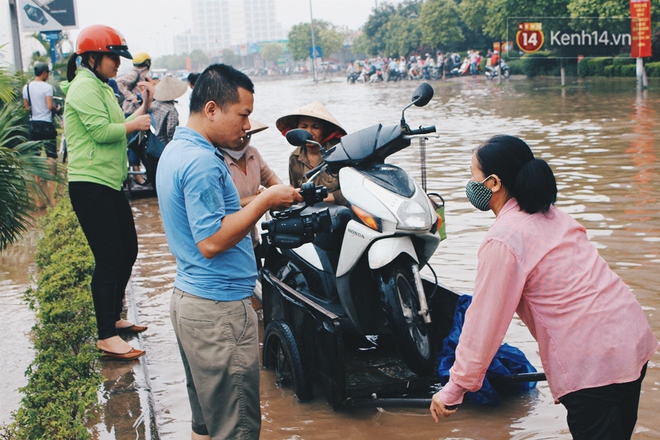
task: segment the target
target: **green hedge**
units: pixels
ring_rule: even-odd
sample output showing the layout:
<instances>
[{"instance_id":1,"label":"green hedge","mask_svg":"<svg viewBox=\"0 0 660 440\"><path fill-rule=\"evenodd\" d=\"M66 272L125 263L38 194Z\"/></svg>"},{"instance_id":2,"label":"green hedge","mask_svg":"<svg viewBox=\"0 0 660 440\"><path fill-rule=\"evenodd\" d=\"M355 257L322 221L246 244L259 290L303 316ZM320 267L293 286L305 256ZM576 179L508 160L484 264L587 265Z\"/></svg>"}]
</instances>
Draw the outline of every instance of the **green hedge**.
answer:
<instances>
[{"instance_id":1,"label":"green hedge","mask_svg":"<svg viewBox=\"0 0 660 440\"><path fill-rule=\"evenodd\" d=\"M538 52L536 53L526 54L521 58L522 64L522 69L524 74L529 77L533 77L543 75L556 75L559 71L559 65L560 61L557 59L549 58L550 54L549 52Z\"/></svg>"},{"instance_id":2,"label":"green hedge","mask_svg":"<svg viewBox=\"0 0 660 440\"><path fill-rule=\"evenodd\" d=\"M45 236L38 243L35 260L38 270L37 289L29 289L25 296L30 308L36 311L37 323L34 327L36 357L27 370L28 384L20 390L24 395L12 425L5 427L0 438L33 439L88 439L90 435L85 426L92 411L97 408L97 392L102 382L98 364L99 354L93 342L96 335L95 316L89 288L94 261L90 250L67 196L39 222Z\"/></svg>"},{"instance_id":3,"label":"green hedge","mask_svg":"<svg viewBox=\"0 0 660 440\"><path fill-rule=\"evenodd\" d=\"M645 65L647 77L660 77L660 62L652 62Z\"/></svg>"},{"instance_id":4,"label":"green hedge","mask_svg":"<svg viewBox=\"0 0 660 440\"><path fill-rule=\"evenodd\" d=\"M636 60L625 56L618 57L584 58L578 63L573 60L564 60L563 64L566 75L571 76L579 75L583 77L590 76L613 77L636 77ZM529 77L540 76L560 76L561 60L552 58L550 52L538 52L531 54L526 54L521 57L507 60L512 74L524 74ZM648 77L660 77L660 62L650 62L645 64L646 72Z\"/></svg>"}]
</instances>

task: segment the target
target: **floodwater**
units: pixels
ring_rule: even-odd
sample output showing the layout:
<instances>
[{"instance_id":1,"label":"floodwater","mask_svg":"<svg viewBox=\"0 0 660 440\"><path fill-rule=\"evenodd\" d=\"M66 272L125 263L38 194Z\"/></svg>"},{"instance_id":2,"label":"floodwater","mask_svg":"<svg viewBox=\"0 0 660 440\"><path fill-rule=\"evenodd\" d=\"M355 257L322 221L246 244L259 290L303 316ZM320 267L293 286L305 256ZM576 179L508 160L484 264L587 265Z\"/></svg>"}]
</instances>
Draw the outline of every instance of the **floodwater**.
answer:
<instances>
[{"instance_id":1,"label":"floodwater","mask_svg":"<svg viewBox=\"0 0 660 440\"><path fill-rule=\"evenodd\" d=\"M493 134L506 133L525 138L537 155L549 162L556 175L559 188L558 206L571 214L587 228L589 237L609 264L631 288L644 309L656 336L660 339L660 298L657 285L660 280L660 125L660 83L652 83L650 92L637 93L634 79L574 80L562 89L558 80L513 78L499 85L477 77L434 82L435 97L427 107L407 109L406 118L411 126L437 125L439 137L429 139L426 145L427 190L440 193L446 200L447 239L441 243L431 262L440 282L460 293L471 293L475 273L477 248L495 217L475 210L465 198L464 187L469 178L470 150ZM529 394L505 399L496 409L464 404L454 416L435 425L427 409L362 407L344 411L333 411L326 403L320 386L312 403L299 404L290 389L277 388L273 371L261 370L262 439L347 439L400 438L423 439L569 439L563 406L554 404L545 381ZM146 365L159 438L165 439L189 438L189 413L183 373L168 314L169 299L174 273L174 260L168 252L155 198L132 200L140 242L140 254L133 275L133 289L140 323L150 325L142 340L147 350ZM288 154L293 150L275 128L276 118L314 100L321 100L349 133L376 123L397 125L417 83L347 84L340 78L315 84L301 79L256 82L254 118L272 127L253 137L253 143L280 177L287 182ZM11 333L10 355L0 357L0 367L4 372L1 384L0 423L5 423L21 399L15 389L24 384L23 373L32 356L28 331L34 319L20 299L28 283L35 238L30 238L0 255L0 279L1 291L0 328ZM643 387L635 439L660 438L660 419L656 416L660 401L660 354L652 357ZM522 349L534 365L540 368L536 344L521 322L514 318L505 341ZM415 178L422 179L420 147L415 143L387 160L403 167Z\"/></svg>"}]
</instances>

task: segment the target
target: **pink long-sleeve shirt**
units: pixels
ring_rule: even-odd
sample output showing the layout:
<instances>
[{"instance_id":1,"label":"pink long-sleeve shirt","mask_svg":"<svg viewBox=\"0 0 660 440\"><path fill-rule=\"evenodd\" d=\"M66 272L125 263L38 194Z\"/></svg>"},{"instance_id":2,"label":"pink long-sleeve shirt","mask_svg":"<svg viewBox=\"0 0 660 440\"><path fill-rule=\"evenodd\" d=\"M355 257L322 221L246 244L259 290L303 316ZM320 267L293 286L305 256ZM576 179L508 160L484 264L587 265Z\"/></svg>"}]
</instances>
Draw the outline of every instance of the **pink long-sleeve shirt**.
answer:
<instances>
[{"instance_id":1,"label":"pink long-sleeve shirt","mask_svg":"<svg viewBox=\"0 0 660 440\"><path fill-rule=\"evenodd\" d=\"M622 280L611 269L588 239L585 228L567 214L553 206L547 214L538 213L531 215L521 211L515 199L509 199L485 237L478 254L478 264L472 303L466 313L465 322L456 352L456 360L450 371L450 380L440 393L441 400L447 405L461 404L465 392L479 390L487 369L502 342L514 313L525 323L538 343L540 358L555 402L564 395L581 389L633 381L639 378L643 366L657 350L659 345L638 302Z\"/></svg>"}]
</instances>

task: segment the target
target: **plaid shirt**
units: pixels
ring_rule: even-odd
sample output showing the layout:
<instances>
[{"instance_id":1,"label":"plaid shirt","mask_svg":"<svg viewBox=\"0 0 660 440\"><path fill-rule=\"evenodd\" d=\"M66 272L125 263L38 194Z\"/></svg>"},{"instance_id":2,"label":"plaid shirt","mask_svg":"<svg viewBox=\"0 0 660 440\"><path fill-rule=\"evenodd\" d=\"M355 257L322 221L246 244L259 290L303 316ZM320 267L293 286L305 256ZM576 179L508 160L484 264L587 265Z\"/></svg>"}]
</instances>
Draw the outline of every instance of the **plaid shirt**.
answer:
<instances>
[{"instance_id":1,"label":"plaid shirt","mask_svg":"<svg viewBox=\"0 0 660 440\"><path fill-rule=\"evenodd\" d=\"M129 115L136 111L140 106L142 102L141 94L137 85L138 81L145 81L149 72L149 68L140 68L134 67L131 71L117 78L116 81L119 89L123 96L122 109L125 115Z\"/></svg>"},{"instance_id":2,"label":"plaid shirt","mask_svg":"<svg viewBox=\"0 0 660 440\"><path fill-rule=\"evenodd\" d=\"M174 101L164 101L154 100L151 106L151 113L153 116L155 123L155 129L157 137L166 145L172 140L176 128L179 124L179 116L174 104Z\"/></svg>"}]
</instances>

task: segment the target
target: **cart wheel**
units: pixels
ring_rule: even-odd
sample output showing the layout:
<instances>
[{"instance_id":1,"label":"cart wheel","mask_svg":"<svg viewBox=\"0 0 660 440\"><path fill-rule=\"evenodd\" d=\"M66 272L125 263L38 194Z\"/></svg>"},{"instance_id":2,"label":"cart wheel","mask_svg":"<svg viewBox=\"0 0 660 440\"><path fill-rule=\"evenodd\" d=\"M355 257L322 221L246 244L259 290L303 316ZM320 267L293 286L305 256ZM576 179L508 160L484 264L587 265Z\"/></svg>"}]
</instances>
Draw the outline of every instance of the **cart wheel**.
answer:
<instances>
[{"instance_id":1,"label":"cart wheel","mask_svg":"<svg viewBox=\"0 0 660 440\"><path fill-rule=\"evenodd\" d=\"M263 367L269 369L275 368L277 386L286 387L293 386L298 402L306 402L313 399L313 389L308 367L291 328L287 323L281 320L276 320L268 324L265 332L263 350Z\"/></svg>"}]
</instances>

